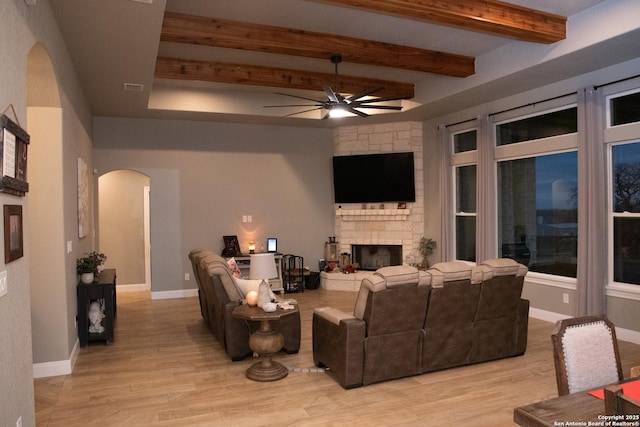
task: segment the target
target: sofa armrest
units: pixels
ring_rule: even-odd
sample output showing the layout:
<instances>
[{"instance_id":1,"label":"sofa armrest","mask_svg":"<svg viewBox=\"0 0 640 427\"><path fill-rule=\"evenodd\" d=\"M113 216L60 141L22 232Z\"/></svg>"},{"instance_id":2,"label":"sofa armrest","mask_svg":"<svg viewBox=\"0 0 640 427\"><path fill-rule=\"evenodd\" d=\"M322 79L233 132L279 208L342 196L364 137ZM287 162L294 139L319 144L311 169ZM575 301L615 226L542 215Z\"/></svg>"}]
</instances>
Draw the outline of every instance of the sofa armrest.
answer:
<instances>
[{"instance_id":1,"label":"sofa armrest","mask_svg":"<svg viewBox=\"0 0 640 427\"><path fill-rule=\"evenodd\" d=\"M519 303L518 310L518 316L516 328L517 328L516 351L516 356L524 354L526 350L527 346L528 332L528 328L529 308L530 304L529 300L521 299Z\"/></svg>"},{"instance_id":2,"label":"sofa armrest","mask_svg":"<svg viewBox=\"0 0 640 427\"><path fill-rule=\"evenodd\" d=\"M251 327L250 323L233 317L232 313L235 308L241 304L232 300L224 305L223 316L223 328L224 344L225 350L229 356L234 361L238 361L243 359L252 353L249 347L248 343L251 332Z\"/></svg>"},{"instance_id":3,"label":"sofa armrest","mask_svg":"<svg viewBox=\"0 0 640 427\"><path fill-rule=\"evenodd\" d=\"M346 389L361 386L363 379L365 325L364 321L335 309L323 308L314 310L312 331L313 343L313 354L315 366L324 366L328 368L330 373L342 387Z\"/></svg>"}]
</instances>

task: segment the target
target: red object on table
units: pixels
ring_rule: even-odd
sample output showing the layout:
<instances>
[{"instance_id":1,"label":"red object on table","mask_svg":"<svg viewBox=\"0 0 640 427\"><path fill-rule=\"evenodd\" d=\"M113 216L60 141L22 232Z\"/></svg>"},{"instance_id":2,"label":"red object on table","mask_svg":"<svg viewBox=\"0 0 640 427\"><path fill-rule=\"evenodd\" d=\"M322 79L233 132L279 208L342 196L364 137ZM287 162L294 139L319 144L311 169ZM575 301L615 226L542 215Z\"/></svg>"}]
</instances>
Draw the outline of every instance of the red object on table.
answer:
<instances>
[{"instance_id":1,"label":"red object on table","mask_svg":"<svg viewBox=\"0 0 640 427\"><path fill-rule=\"evenodd\" d=\"M623 394L635 400L640 401L640 380L634 380L636 381L627 382L619 385L623 390ZM597 389L588 393L604 401L604 389Z\"/></svg>"}]
</instances>

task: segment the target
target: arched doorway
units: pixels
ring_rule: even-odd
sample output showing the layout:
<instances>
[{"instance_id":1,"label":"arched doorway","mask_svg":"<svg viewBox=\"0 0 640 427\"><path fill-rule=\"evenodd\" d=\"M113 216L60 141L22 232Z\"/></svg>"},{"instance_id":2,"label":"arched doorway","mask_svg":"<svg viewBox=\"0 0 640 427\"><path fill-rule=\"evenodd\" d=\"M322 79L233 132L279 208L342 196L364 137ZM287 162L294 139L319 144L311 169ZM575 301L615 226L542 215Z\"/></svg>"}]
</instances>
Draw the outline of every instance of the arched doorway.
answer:
<instances>
[{"instance_id":1,"label":"arched doorway","mask_svg":"<svg viewBox=\"0 0 640 427\"><path fill-rule=\"evenodd\" d=\"M149 220L149 201L150 179L147 175L131 170L115 170L100 176L98 180L98 204L99 242L100 252L107 254L106 268L117 268L118 291L151 290Z\"/></svg>"}]
</instances>

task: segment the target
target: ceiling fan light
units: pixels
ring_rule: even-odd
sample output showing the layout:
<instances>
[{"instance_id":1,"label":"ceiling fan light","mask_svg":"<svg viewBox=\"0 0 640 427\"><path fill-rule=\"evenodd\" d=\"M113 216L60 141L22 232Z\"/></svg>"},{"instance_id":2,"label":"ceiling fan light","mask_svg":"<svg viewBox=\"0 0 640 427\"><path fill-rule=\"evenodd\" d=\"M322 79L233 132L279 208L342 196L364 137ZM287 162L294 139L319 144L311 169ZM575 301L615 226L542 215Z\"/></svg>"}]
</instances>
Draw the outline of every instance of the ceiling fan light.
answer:
<instances>
[{"instance_id":1,"label":"ceiling fan light","mask_svg":"<svg viewBox=\"0 0 640 427\"><path fill-rule=\"evenodd\" d=\"M329 118L330 116L333 120L334 119L341 117L352 117L355 115L354 114L348 111L341 105L334 105L329 112Z\"/></svg>"},{"instance_id":2,"label":"ceiling fan light","mask_svg":"<svg viewBox=\"0 0 640 427\"><path fill-rule=\"evenodd\" d=\"M340 106L336 106L331 109L328 115L332 118L350 117L354 115Z\"/></svg>"}]
</instances>

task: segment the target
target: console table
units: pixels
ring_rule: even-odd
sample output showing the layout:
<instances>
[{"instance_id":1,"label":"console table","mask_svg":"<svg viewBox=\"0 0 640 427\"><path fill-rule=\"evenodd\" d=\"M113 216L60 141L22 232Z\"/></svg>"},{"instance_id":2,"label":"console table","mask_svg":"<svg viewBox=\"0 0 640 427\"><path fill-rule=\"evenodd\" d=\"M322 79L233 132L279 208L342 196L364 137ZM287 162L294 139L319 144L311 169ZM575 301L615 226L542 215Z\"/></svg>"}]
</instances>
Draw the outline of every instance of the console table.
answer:
<instances>
[{"instance_id":1,"label":"console table","mask_svg":"<svg viewBox=\"0 0 640 427\"><path fill-rule=\"evenodd\" d=\"M116 314L116 269L105 269L96 278L93 283L87 284L79 282L77 286L77 317L79 342L81 347L87 346L90 341L103 340L108 344L114 343L114 326ZM105 315L102 321L102 325L105 330L101 333L89 333L89 309L91 301L104 299Z\"/></svg>"}]
</instances>

